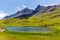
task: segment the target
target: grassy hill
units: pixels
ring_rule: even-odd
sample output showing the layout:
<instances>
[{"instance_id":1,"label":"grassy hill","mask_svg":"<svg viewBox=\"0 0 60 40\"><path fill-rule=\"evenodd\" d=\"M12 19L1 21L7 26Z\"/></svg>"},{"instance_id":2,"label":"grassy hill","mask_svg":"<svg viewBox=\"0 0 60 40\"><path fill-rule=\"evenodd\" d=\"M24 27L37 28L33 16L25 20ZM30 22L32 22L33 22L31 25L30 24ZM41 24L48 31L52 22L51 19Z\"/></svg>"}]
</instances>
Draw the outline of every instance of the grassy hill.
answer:
<instances>
[{"instance_id":1,"label":"grassy hill","mask_svg":"<svg viewBox=\"0 0 60 40\"><path fill-rule=\"evenodd\" d=\"M40 23L41 26L48 26L58 29L56 28L60 29L60 8L58 9L56 9L56 10L52 12L49 12L42 14L41 17L39 13L35 16L40 16L41 22Z\"/></svg>"}]
</instances>

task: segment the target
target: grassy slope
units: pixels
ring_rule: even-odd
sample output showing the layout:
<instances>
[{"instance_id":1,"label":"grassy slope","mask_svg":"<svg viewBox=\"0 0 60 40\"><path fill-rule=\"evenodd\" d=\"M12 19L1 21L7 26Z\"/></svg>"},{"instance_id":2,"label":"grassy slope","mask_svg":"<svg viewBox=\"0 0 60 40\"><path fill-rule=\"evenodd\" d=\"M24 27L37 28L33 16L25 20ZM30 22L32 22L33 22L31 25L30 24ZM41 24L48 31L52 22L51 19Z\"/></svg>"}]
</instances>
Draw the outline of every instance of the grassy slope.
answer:
<instances>
[{"instance_id":1,"label":"grassy slope","mask_svg":"<svg viewBox=\"0 0 60 40\"><path fill-rule=\"evenodd\" d=\"M40 17L42 21L40 23L41 26L49 26L54 29L60 30L60 9L56 9L55 11L48 13L42 15L42 17Z\"/></svg>"}]
</instances>

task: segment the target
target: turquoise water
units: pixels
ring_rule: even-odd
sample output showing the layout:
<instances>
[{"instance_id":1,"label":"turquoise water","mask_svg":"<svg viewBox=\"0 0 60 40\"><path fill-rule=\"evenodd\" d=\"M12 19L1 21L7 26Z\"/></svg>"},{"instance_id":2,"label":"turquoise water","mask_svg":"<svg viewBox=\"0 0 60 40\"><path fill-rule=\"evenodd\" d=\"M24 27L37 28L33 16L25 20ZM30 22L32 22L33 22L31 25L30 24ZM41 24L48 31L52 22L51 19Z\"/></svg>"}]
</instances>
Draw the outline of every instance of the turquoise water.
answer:
<instances>
[{"instance_id":1,"label":"turquoise water","mask_svg":"<svg viewBox=\"0 0 60 40\"><path fill-rule=\"evenodd\" d=\"M51 31L51 28L45 27L5 27L7 30L11 31L22 32L47 32Z\"/></svg>"}]
</instances>

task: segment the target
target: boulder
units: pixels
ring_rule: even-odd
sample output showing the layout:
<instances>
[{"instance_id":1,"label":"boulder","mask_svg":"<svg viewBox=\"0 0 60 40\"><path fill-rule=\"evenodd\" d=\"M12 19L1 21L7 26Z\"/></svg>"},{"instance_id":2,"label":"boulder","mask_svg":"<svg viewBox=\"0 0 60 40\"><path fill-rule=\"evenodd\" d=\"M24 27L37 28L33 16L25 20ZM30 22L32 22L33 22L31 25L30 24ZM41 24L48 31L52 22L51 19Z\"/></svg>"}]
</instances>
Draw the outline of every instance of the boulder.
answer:
<instances>
[{"instance_id":1,"label":"boulder","mask_svg":"<svg viewBox=\"0 0 60 40\"><path fill-rule=\"evenodd\" d=\"M0 28L0 32L5 32L7 30L4 28Z\"/></svg>"}]
</instances>

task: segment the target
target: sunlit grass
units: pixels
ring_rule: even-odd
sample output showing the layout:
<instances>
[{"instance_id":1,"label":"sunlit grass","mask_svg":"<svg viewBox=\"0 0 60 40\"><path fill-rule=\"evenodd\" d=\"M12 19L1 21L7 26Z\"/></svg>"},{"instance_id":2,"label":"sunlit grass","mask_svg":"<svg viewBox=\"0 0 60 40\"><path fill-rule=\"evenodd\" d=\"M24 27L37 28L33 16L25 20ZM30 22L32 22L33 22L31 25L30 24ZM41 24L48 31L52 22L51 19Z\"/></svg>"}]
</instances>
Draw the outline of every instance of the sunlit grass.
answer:
<instances>
[{"instance_id":1,"label":"sunlit grass","mask_svg":"<svg viewBox=\"0 0 60 40\"><path fill-rule=\"evenodd\" d=\"M33 34L25 33L21 33L9 32L2 32L4 33L0 33L0 40L60 40L60 36L56 35L54 36L53 34L52 36L47 34L46 35L38 34Z\"/></svg>"}]
</instances>

